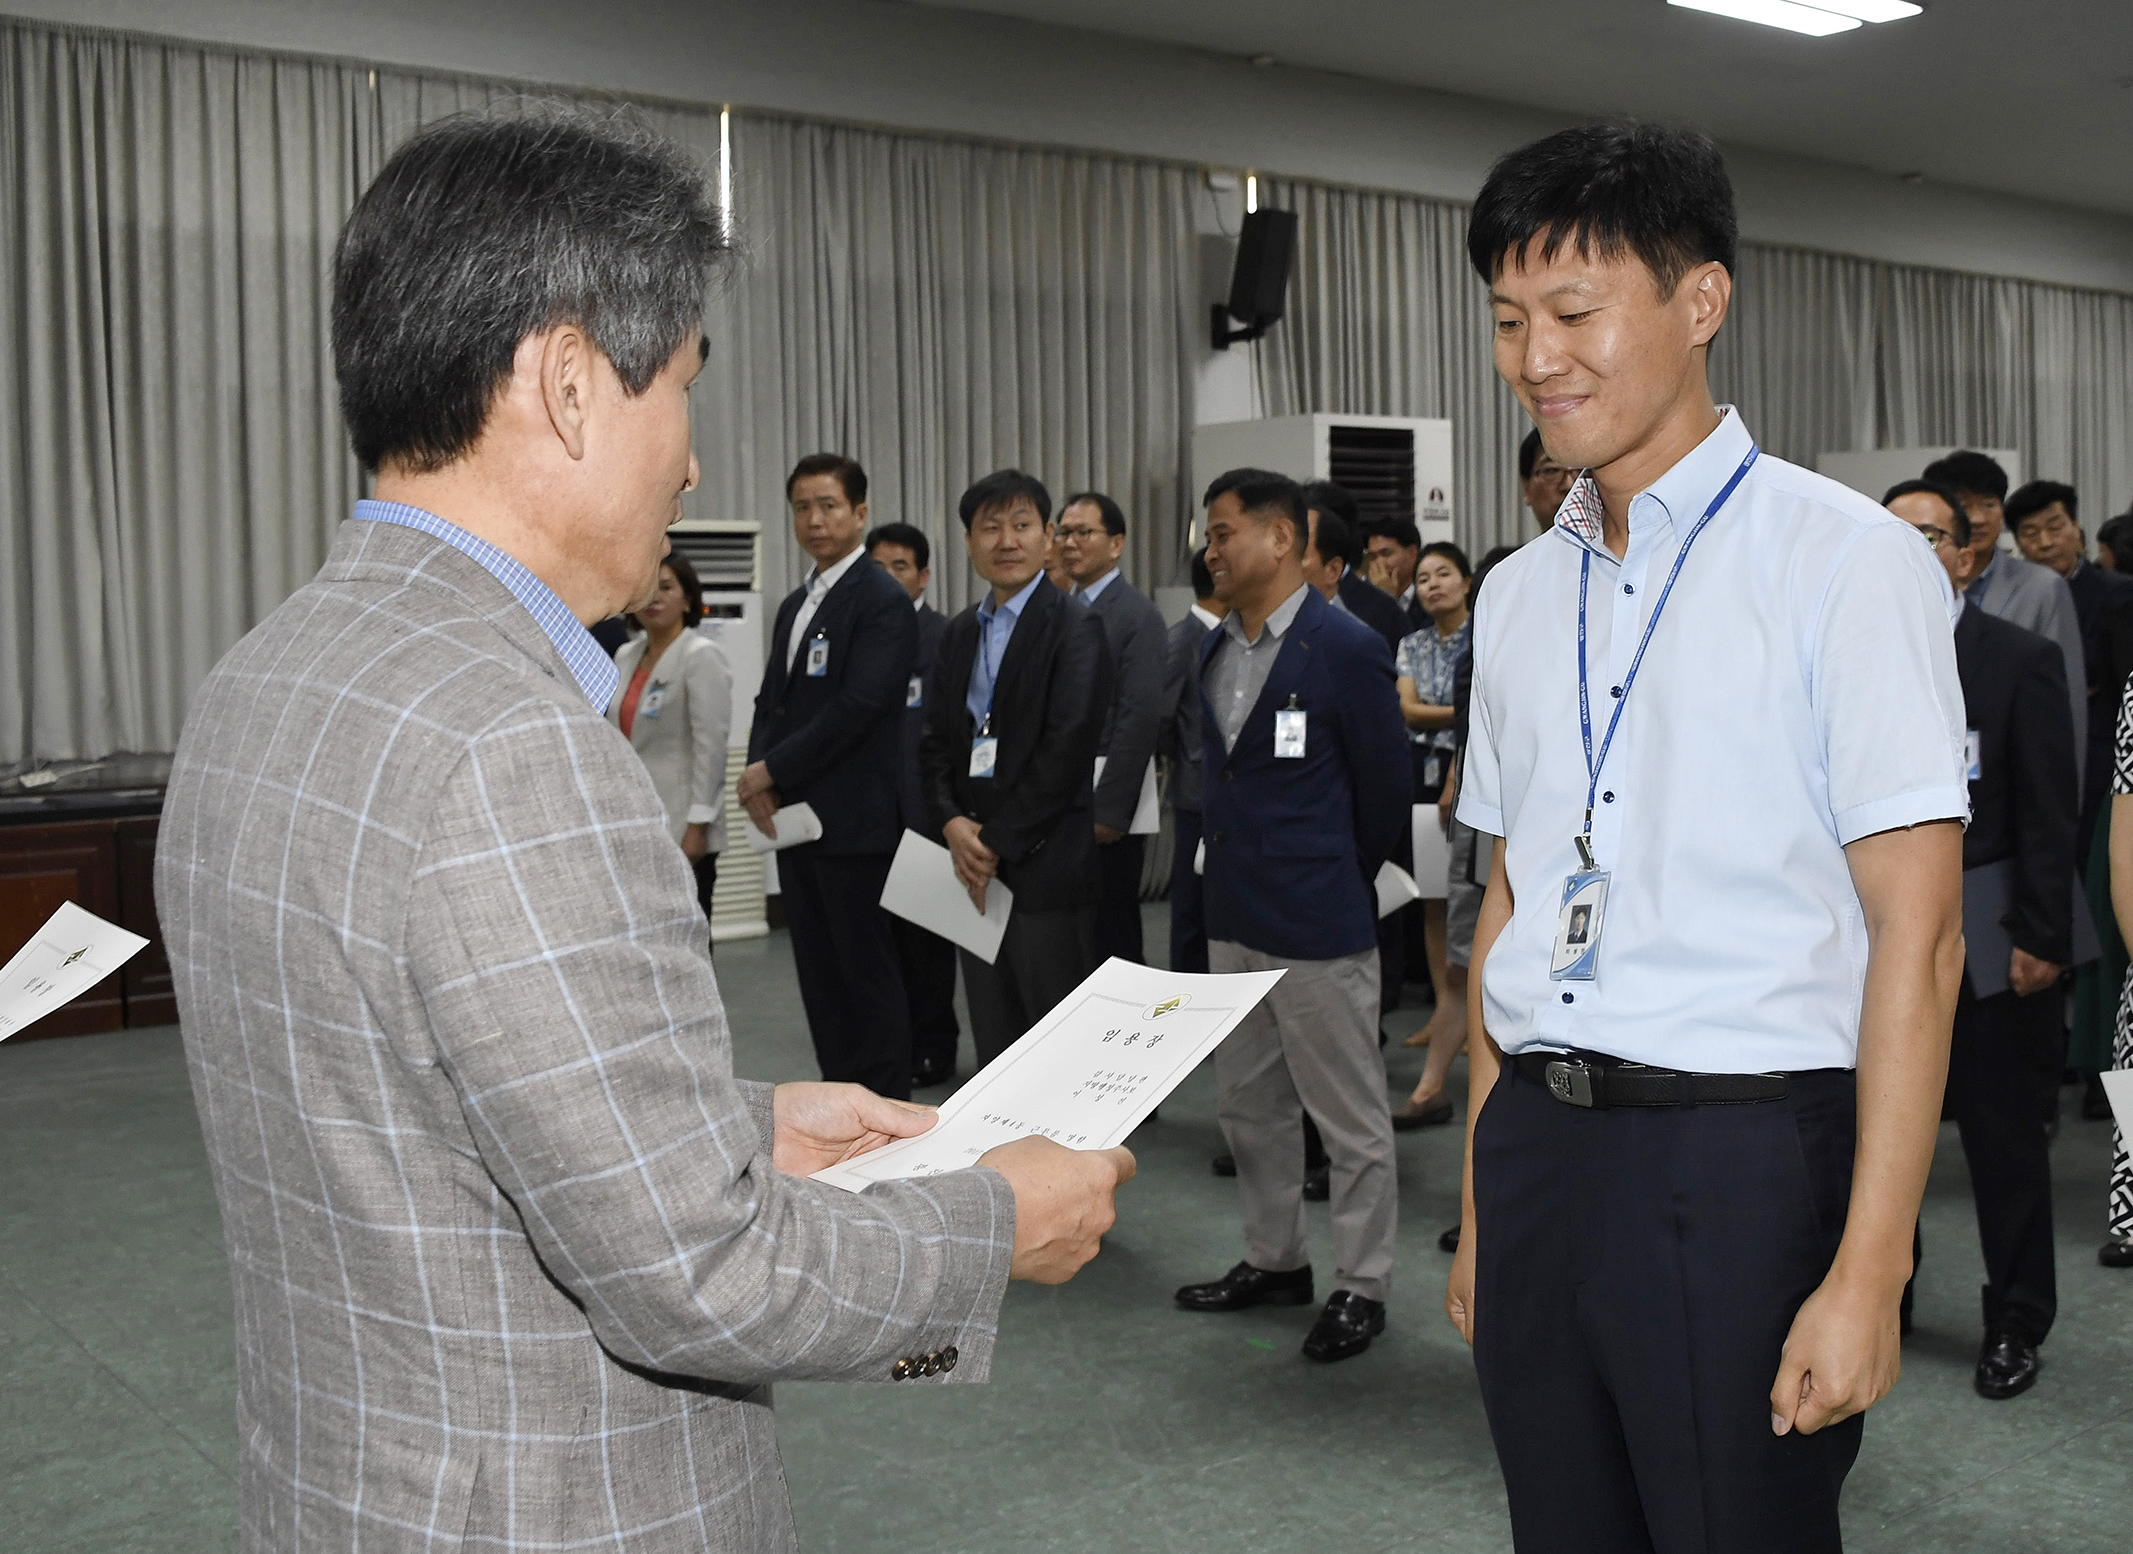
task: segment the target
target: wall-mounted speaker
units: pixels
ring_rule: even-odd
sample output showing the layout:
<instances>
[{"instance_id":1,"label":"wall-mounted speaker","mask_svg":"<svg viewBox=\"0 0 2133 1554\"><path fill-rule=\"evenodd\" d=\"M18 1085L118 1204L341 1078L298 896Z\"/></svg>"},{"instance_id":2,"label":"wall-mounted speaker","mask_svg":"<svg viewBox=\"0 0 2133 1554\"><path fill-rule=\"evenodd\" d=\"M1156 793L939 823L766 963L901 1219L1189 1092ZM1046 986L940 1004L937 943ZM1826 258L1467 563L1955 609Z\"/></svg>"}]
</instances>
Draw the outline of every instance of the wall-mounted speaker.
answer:
<instances>
[{"instance_id":1,"label":"wall-mounted speaker","mask_svg":"<svg viewBox=\"0 0 2133 1554\"><path fill-rule=\"evenodd\" d=\"M1298 219L1295 212L1263 208L1245 216L1239 240L1228 302L1212 304L1212 347L1223 351L1233 342L1257 340L1281 316L1293 263ZM1233 328L1232 320L1246 327Z\"/></svg>"}]
</instances>

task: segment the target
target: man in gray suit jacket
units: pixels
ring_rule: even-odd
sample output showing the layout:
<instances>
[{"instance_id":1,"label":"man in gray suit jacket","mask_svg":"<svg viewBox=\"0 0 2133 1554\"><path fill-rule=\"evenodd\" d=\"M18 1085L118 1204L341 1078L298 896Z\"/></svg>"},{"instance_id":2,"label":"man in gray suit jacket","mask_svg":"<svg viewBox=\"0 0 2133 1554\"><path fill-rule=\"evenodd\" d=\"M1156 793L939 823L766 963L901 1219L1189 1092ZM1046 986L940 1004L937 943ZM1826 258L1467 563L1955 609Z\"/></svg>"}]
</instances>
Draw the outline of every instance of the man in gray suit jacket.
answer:
<instances>
[{"instance_id":1,"label":"man in gray suit jacket","mask_svg":"<svg viewBox=\"0 0 2133 1554\"><path fill-rule=\"evenodd\" d=\"M2088 680L2077 607L2067 582L2054 571L1999 548L2008 484L2006 473L1991 456L1970 450L1959 450L1929 464L1921 477L1955 490L1970 522L1976 573L1965 593L1966 600L1995 616L2054 641L2063 658L2075 736L2076 772L2084 768L2087 727L2086 691Z\"/></svg>"},{"instance_id":2,"label":"man in gray suit jacket","mask_svg":"<svg viewBox=\"0 0 2133 1554\"><path fill-rule=\"evenodd\" d=\"M1118 503L1103 493L1085 492L1069 497L1059 513L1058 532L1061 555L1075 584L1075 594L1102 618L1111 659L1113 692L1099 746L1103 772L1095 785L1093 811L1101 884L1096 923L1096 948L1099 962L1110 955L1145 964L1140 892L1146 837L1130 830L1162 731L1166 674L1166 626L1152 602L1125 579L1118 566L1125 546L1126 519Z\"/></svg>"},{"instance_id":3,"label":"man in gray suit jacket","mask_svg":"<svg viewBox=\"0 0 2133 1554\"><path fill-rule=\"evenodd\" d=\"M553 113L444 121L402 146L351 215L336 256L333 342L355 454L378 478L317 576L232 649L204 683L175 757L157 860L157 895L234 1284L244 1553L434 1549L789 1550L795 1540L769 1412L773 1379L985 1380L1007 1277L1064 1278L1093 1252L1127 1161L1022 1139L966 1171L847 1195L806 1174L930 1125L930 1112L844 1085L739 1082L688 869L642 762L602 715L616 672L584 627L648 596L681 493L695 485L686 396L703 358L701 296L727 244L694 162L640 130Z\"/></svg>"}]
</instances>

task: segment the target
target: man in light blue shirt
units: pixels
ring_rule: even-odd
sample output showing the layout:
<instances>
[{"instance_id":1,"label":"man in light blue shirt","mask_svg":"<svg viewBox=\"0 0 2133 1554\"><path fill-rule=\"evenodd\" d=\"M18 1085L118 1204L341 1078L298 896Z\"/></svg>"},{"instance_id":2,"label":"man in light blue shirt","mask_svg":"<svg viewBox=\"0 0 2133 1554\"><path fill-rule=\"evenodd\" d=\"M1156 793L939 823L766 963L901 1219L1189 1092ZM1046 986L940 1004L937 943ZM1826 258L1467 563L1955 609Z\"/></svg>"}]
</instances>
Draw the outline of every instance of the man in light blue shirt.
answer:
<instances>
[{"instance_id":1,"label":"man in light blue shirt","mask_svg":"<svg viewBox=\"0 0 2133 1554\"><path fill-rule=\"evenodd\" d=\"M1497 364L1560 463L1583 471L1549 531L1505 560L1479 604L1460 820L1497 840L1473 948L1468 1176L1448 1309L1472 1344L1520 1552L1839 1551L1838 1495L1859 1445L1862 1413L1896 1381L1899 1301L1937 1125L1962 956L1959 871L1966 800L1963 704L1941 571L1917 534L1852 491L1758 451L1741 416L1712 402L1705 358L1729 308L1738 232L1725 168L1708 139L1652 126L1602 126L1560 133L1502 159L1471 218L1470 257L1492 292Z\"/></svg>"}]
</instances>

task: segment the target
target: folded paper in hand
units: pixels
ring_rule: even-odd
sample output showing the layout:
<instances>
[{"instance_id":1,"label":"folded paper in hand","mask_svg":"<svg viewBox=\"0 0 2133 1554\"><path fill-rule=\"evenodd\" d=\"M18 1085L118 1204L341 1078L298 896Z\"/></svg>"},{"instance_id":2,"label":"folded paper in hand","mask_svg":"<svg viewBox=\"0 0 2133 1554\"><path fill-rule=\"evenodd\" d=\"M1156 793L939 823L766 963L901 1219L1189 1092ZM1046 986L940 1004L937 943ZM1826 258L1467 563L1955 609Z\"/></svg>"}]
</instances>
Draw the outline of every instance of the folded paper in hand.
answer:
<instances>
[{"instance_id":1,"label":"folded paper in hand","mask_svg":"<svg viewBox=\"0 0 2133 1554\"><path fill-rule=\"evenodd\" d=\"M1422 899L1444 899L1448 896L1451 859L1450 840L1440 821L1436 804L1418 804L1411 807L1411 832L1414 864L1412 878Z\"/></svg>"},{"instance_id":2,"label":"folded paper in hand","mask_svg":"<svg viewBox=\"0 0 2133 1554\"><path fill-rule=\"evenodd\" d=\"M765 835L744 812L742 823L749 844L756 853L767 853L818 840L823 836L822 822L807 802L783 806L774 814L773 823L777 833L775 839Z\"/></svg>"},{"instance_id":3,"label":"folded paper in hand","mask_svg":"<svg viewBox=\"0 0 2133 1554\"><path fill-rule=\"evenodd\" d=\"M814 1179L856 1192L879 1181L935 1175L972 1166L989 1149L1037 1133L1079 1150L1117 1146L1221 1042L1284 975L1281 970L1217 975L1173 973L1113 957L946 1102L933 1129L816 1173Z\"/></svg>"},{"instance_id":4,"label":"folded paper in hand","mask_svg":"<svg viewBox=\"0 0 2133 1554\"><path fill-rule=\"evenodd\" d=\"M988 883L983 914L972 905L968 892L956 875L951 852L908 829L903 833L878 905L888 911L961 946L988 964L994 963L1012 907L1013 891L996 878Z\"/></svg>"},{"instance_id":5,"label":"folded paper in hand","mask_svg":"<svg viewBox=\"0 0 2133 1554\"><path fill-rule=\"evenodd\" d=\"M1134 813L1127 829L1127 834L1157 834L1161 828L1157 786L1156 762L1151 758L1145 769ZM1095 760L1094 782L1100 784L1108 758L1099 755Z\"/></svg>"},{"instance_id":6,"label":"folded paper in hand","mask_svg":"<svg viewBox=\"0 0 2133 1554\"><path fill-rule=\"evenodd\" d=\"M64 903L0 971L0 1041L79 996L116 970L148 943L147 939L109 923L70 902Z\"/></svg>"},{"instance_id":7,"label":"folded paper in hand","mask_svg":"<svg viewBox=\"0 0 2133 1554\"><path fill-rule=\"evenodd\" d=\"M1374 883L1377 917L1382 918L1422 898L1422 893L1414 878L1395 863L1389 861L1381 867Z\"/></svg>"}]
</instances>

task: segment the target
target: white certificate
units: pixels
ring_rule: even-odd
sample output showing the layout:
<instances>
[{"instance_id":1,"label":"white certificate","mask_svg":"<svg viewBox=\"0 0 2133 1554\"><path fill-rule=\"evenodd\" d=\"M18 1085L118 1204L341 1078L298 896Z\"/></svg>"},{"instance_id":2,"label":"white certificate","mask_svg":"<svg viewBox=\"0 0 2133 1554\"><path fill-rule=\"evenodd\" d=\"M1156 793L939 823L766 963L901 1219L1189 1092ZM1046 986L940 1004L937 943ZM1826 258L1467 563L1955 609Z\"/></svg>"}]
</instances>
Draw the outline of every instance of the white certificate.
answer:
<instances>
[{"instance_id":1,"label":"white certificate","mask_svg":"<svg viewBox=\"0 0 2133 1554\"><path fill-rule=\"evenodd\" d=\"M816 1173L815 1179L856 1192L882 1180L929 1176L970 1167L989 1149L1039 1133L1071 1148L1100 1149L1118 1145L1240 1022L1285 973L1277 971L1220 975L1175 973L1113 958L943 1104L934 1129Z\"/></svg>"},{"instance_id":2,"label":"white certificate","mask_svg":"<svg viewBox=\"0 0 2133 1554\"><path fill-rule=\"evenodd\" d=\"M1418 805L1411 808L1411 830L1414 866L1412 876L1422 899L1444 899L1448 896L1451 854L1449 837L1440 822L1436 804Z\"/></svg>"},{"instance_id":3,"label":"white certificate","mask_svg":"<svg viewBox=\"0 0 2133 1554\"><path fill-rule=\"evenodd\" d=\"M1127 829L1127 834L1157 834L1160 830L1160 808L1158 800L1156 762L1152 757L1145 770L1134 813ZM1108 758L1099 755L1095 760L1094 781L1099 784Z\"/></svg>"},{"instance_id":4,"label":"white certificate","mask_svg":"<svg viewBox=\"0 0 2133 1554\"><path fill-rule=\"evenodd\" d=\"M807 802L780 806L773 816L775 838L766 835L743 812L742 825L751 848L758 853L767 853L819 840L823 834L822 822Z\"/></svg>"},{"instance_id":5,"label":"white certificate","mask_svg":"<svg viewBox=\"0 0 2133 1554\"><path fill-rule=\"evenodd\" d=\"M967 891L956 875L950 850L907 829L903 833L878 905L884 909L961 946L989 964L994 963L1012 907L1014 893L996 877L988 883L982 915L972 904Z\"/></svg>"},{"instance_id":6,"label":"white certificate","mask_svg":"<svg viewBox=\"0 0 2133 1554\"><path fill-rule=\"evenodd\" d=\"M70 902L64 903L0 971L0 1041L16 1033L33 1021L73 1000L107 977L148 943L147 939L105 921Z\"/></svg>"}]
</instances>

